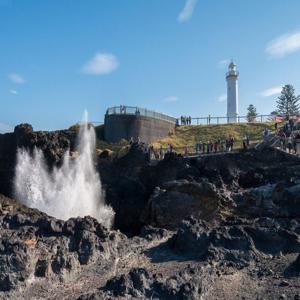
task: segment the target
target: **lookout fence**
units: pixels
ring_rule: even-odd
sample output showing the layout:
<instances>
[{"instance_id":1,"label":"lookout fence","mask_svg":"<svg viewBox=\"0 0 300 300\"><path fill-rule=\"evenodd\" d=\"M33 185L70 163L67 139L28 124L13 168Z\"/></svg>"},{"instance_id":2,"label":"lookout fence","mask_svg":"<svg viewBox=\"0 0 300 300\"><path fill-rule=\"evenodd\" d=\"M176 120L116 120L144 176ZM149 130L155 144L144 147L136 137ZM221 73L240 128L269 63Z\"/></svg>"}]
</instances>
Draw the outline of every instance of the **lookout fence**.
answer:
<instances>
[{"instance_id":1,"label":"lookout fence","mask_svg":"<svg viewBox=\"0 0 300 300\"><path fill-rule=\"evenodd\" d=\"M151 110L139 107L128 106L120 105L122 106L118 106L112 107L107 109L106 114L107 115L130 115L143 116L150 117L156 119L167 121L175 124L177 120L175 117L172 117L168 115Z\"/></svg>"}]
</instances>

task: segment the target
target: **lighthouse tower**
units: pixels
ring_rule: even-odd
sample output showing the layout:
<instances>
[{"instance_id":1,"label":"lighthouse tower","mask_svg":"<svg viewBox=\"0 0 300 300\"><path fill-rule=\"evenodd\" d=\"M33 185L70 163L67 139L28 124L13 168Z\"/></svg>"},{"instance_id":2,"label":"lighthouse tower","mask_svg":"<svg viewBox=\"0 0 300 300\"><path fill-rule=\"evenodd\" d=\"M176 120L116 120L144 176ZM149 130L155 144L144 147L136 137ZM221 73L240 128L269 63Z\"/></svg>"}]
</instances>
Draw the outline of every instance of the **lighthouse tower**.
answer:
<instances>
[{"instance_id":1,"label":"lighthouse tower","mask_svg":"<svg viewBox=\"0 0 300 300\"><path fill-rule=\"evenodd\" d=\"M238 85L239 73L236 68L236 64L232 61L229 65L227 75L226 73L227 89L227 117L228 123L237 123L238 119Z\"/></svg>"}]
</instances>

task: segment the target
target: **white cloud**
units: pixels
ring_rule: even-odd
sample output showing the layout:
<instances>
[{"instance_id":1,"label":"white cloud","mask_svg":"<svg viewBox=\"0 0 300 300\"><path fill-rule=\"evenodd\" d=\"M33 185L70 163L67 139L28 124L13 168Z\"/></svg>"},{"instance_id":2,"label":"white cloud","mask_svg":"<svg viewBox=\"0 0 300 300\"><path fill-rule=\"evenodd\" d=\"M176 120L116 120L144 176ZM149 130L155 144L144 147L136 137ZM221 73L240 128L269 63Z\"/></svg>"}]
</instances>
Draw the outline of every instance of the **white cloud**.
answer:
<instances>
[{"instance_id":1,"label":"white cloud","mask_svg":"<svg viewBox=\"0 0 300 300\"><path fill-rule=\"evenodd\" d=\"M227 100L227 95L225 94L223 94L219 96L217 100L219 101L217 102L223 102Z\"/></svg>"},{"instance_id":2,"label":"white cloud","mask_svg":"<svg viewBox=\"0 0 300 300\"><path fill-rule=\"evenodd\" d=\"M178 16L177 20L181 23L184 22L188 21L192 16L195 8L198 1L199 0L186 0L186 1L185 5L183 9Z\"/></svg>"},{"instance_id":3,"label":"white cloud","mask_svg":"<svg viewBox=\"0 0 300 300\"><path fill-rule=\"evenodd\" d=\"M15 90L10 90L10 93L16 95L19 93Z\"/></svg>"},{"instance_id":4,"label":"white cloud","mask_svg":"<svg viewBox=\"0 0 300 300\"><path fill-rule=\"evenodd\" d=\"M180 99L176 96L170 96L165 98L164 97L163 102L171 103L172 102L176 102Z\"/></svg>"},{"instance_id":5,"label":"white cloud","mask_svg":"<svg viewBox=\"0 0 300 300\"><path fill-rule=\"evenodd\" d=\"M92 59L83 66L82 70L85 74L96 75L101 75L108 74L112 72L118 68L119 64L118 60L117 59L113 54L107 53L97 53Z\"/></svg>"},{"instance_id":6,"label":"white cloud","mask_svg":"<svg viewBox=\"0 0 300 300\"><path fill-rule=\"evenodd\" d=\"M223 68L224 67L229 65L230 61L229 59L223 59L225 60L221 60L218 62L218 66Z\"/></svg>"},{"instance_id":7,"label":"white cloud","mask_svg":"<svg viewBox=\"0 0 300 300\"><path fill-rule=\"evenodd\" d=\"M281 93L282 89L282 85L277 85L279 86L275 86L267 89L261 92L260 95L263 97L268 97L276 95Z\"/></svg>"},{"instance_id":8,"label":"white cloud","mask_svg":"<svg viewBox=\"0 0 300 300\"><path fill-rule=\"evenodd\" d=\"M297 51L300 50L300 30L298 30L298 31L280 36L277 38L271 41L267 46L265 50L267 54L271 57L276 58L280 58Z\"/></svg>"},{"instance_id":9,"label":"white cloud","mask_svg":"<svg viewBox=\"0 0 300 300\"><path fill-rule=\"evenodd\" d=\"M21 84L25 83L25 79L19 74L15 73L12 73L8 75L8 77L12 82L17 84Z\"/></svg>"},{"instance_id":10,"label":"white cloud","mask_svg":"<svg viewBox=\"0 0 300 300\"><path fill-rule=\"evenodd\" d=\"M0 122L0 133L12 132L14 130L13 127L9 126L11 125L5 124Z\"/></svg>"}]
</instances>

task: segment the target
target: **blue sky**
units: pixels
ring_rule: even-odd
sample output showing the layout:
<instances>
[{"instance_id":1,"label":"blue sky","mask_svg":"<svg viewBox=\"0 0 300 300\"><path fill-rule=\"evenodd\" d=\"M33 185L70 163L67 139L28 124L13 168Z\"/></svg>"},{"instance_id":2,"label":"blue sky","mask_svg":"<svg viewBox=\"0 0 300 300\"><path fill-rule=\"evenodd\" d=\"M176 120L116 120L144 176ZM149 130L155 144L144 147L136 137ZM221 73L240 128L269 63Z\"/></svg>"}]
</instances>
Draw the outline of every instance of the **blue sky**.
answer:
<instances>
[{"instance_id":1,"label":"blue sky","mask_svg":"<svg viewBox=\"0 0 300 300\"><path fill-rule=\"evenodd\" d=\"M247 106L251 103L255 105L259 113L268 113L274 109L277 94L283 84L290 83L295 86L296 92L300 94L300 0L109 0L0 0L0 131L9 130L19 123L30 122L37 130L66 128L81 119L82 112L87 108L91 121L103 121L103 116L107 107L122 104L145 107L177 116L183 115L202 116L211 115L226 116L226 103L223 96L226 92L225 74L229 60L234 59L240 72L240 115L245 114Z\"/></svg>"}]
</instances>

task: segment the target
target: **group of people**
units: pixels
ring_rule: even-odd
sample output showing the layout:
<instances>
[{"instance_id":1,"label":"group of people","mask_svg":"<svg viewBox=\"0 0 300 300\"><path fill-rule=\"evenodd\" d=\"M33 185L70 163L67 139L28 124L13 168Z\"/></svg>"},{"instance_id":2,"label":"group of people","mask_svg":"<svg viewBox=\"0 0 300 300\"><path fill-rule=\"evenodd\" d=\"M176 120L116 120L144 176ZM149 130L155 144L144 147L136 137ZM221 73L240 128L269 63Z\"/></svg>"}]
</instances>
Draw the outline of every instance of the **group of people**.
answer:
<instances>
[{"instance_id":1,"label":"group of people","mask_svg":"<svg viewBox=\"0 0 300 300\"><path fill-rule=\"evenodd\" d=\"M141 142L140 137L135 138L131 137L129 141L130 146L131 145L135 143L140 144Z\"/></svg>"},{"instance_id":2,"label":"group of people","mask_svg":"<svg viewBox=\"0 0 300 300\"><path fill-rule=\"evenodd\" d=\"M300 130L297 130L297 126L294 124L293 120L288 120L280 129L277 122L275 125L275 133L280 139L280 149L288 152L294 154L300 155ZM205 142L199 141L194 147L190 147L186 146L183 152L184 156L188 156L193 153L198 154L206 154L222 152L228 152L232 151L236 142L235 138L231 135L224 139L220 139L213 141L209 141ZM143 146L144 152L148 154L150 160L153 159L159 160L163 159L166 153L171 153L177 151L172 144L168 144L168 148L163 148L162 146L158 149L154 149L153 145L144 143L141 143L140 139L138 136L136 139L132 138L130 140L130 144L138 143ZM249 137L247 133L245 133L242 138L242 148L245 150L249 149L250 143ZM191 125L191 117L185 117L181 116L181 124L186 125ZM270 136L269 128L265 127L262 133L263 138L266 139ZM182 152L182 150L178 152Z\"/></svg>"},{"instance_id":3,"label":"group of people","mask_svg":"<svg viewBox=\"0 0 300 300\"><path fill-rule=\"evenodd\" d=\"M126 106L122 105L120 105L120 114L126 114Z\"/></svg>"},{"instance_id":4,"label":"group of people","mask_svg":"<svg viewBox=\"0 0 300 300\"><path fill-rule=\"evenodd\" d=\"M231 135L224 139L219 139L215 141L201 142L197 143L194 148L186 146L180 152L183 150L183 155L186 157L192 154L208 154L224 152L228 152L232 151L236 142L235 138ZM154 159L158 160L162 160L167 153L172 153L180 149L175 149L172 143L168 144L167 148L160 147L159 149L155 149L152 144L142 143L139 137L135 139L133 138L130 139L130 145L138 143L149 157L150 160ZM243 138L243 148L246 149L249 147L249 138L246 133Z\"/></svg>"},{"instance_id":5,"label":"group of people","mask_svg":"<svg viewBox=\"0 0 300 300\"><path fill-rule=\"evenodd\" d=\"M295 154L300 155L300 131L298 130L293 130L293 128L288 127L284 127L278 130L277 132L277 136L279 136L280 140L280 149L283 151L287 151L287 152Z\"/></svg>"},{"instance_id":6,"label":"group of people","mask_svg":"<svg viewBox=\"0 0 300 300\"><path fill-rule=\"evenodd\" d=\"M275 134L280 140L280 149L289 153L294 154L300 155L300 136L299 123L295 124L294 120L291 118L284 123L282 127L279 128L279 123L276 122L274 126L275 128ZM267 128L266 127L263 133L264 138L268 137L269 133Z\"/></svg>"},{"instance_id":7,"label":"group of people","mask_svg":"<svg viewBox=\"0 0 300 300\"><path fill-rule=\"evenodd\" d=\"M181 125L191 125L192 120L191 116L186 117L188 116L181 116L180 121L181 121Z\"/></svg>"},{"instance_id":8,"label":"group of people","mask_svg":"<svg viewBox=\"0 0 300 300\"><path fill-rule=\"evenodd\" d=\"M173 152L173 147L171 144L169 145L167 150L160 147L160 149L155 149L153 145L148 143L142 142L141 141L140 137L135 138L131 137L129 141L130 146L135 145L133 144L138 144L146 155L147 155L149 160L153 160L153 159L157 160L161 160L163 159L166 152Z\"/></svg>"},{"instance_id":9,"label":"group of people","mask_svg":"<svg viewBox=\"0 0 300 300\"><path fill-rule=\"evenodd\" d=\"M233 150L235 142L235 138L234 137L230 135L229 137L224 140L219 139L215 141L201 142L203 141L201 141L195 145L195 149L197 154L201 154L199 153L205 154L223 152L229 152Z\"/></svg>"},{"instance_id":10,"label":"group of people","mask_svg":"<svg viewBox=\"0 0 300 300\"><path fill-rule=\"evenodd\" d=\"M284 133L284 135L289 136L295 131L298 129L296 127L293 120L291 119L287 122L286 122L282 128L278 129L278 123L275 123L275 130L276 134L280 134Z\"/></svg>"}]
</instances>

